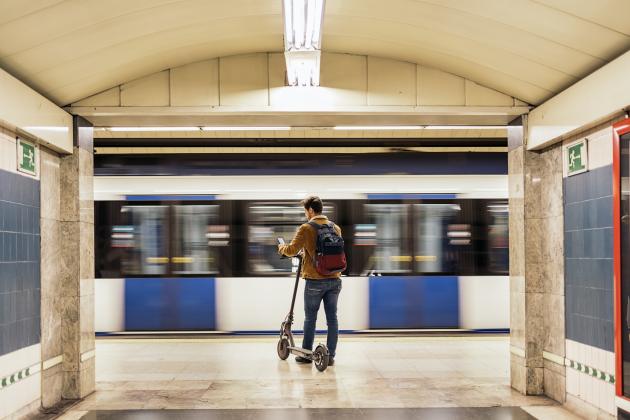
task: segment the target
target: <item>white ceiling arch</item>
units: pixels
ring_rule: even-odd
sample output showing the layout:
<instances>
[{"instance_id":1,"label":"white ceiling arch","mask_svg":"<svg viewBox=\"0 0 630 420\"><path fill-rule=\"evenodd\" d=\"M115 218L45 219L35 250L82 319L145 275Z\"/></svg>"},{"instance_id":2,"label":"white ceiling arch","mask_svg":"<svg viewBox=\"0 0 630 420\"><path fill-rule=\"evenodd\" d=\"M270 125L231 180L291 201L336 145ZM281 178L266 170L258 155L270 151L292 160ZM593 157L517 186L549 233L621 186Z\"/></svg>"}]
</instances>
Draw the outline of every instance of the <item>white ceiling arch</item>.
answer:
<instances>
[{"instance_id":1,"label":"white ceiling arch","mask_svg":"<svg viewBox=\"0 0 630 420\"><path fill-rule=\"evenodd\" d=\"M630 3L626 0L426 0L327 0L324 22L323 50L385 57L413 62L461 76L532 104L538 104L630 49ZM0 39L10 41L0 43L0 66L60 105L65 105L136 78L162 70L214 57L256 52L283 51L281 0L3 0L0 4Z\"/></svg>"}]
</instances>

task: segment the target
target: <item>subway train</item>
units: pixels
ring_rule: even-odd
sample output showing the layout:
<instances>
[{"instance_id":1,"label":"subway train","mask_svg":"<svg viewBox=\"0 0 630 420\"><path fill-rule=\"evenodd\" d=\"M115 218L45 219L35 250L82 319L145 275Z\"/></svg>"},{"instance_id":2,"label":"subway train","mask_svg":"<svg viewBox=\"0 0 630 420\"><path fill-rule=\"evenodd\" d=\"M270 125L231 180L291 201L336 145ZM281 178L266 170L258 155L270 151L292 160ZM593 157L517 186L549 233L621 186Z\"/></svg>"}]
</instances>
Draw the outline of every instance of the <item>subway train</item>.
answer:
<instances>
[{"instance_id":1,"label":"subway train","mask_svg":"<svg viewBox=\"0 0 630 420\"><path fill-rule=\"evenodd\" d=\"M341 331L444 329L479 331L500 331L509 329L508 234L507 182L505 153L464 153L460 157L445 153L410 155L390 154L370 164L374 156L284 156L276 155L250 158L198 156L138 157L96 156L94 185L95 193L96 329L98 333L212 331L239 333L276 333L289 308L297 260L278 258L276 246L278 236L290 241L299 225L306 222L299 201L308 194L318 194L325 203L324 213L341 227L349 266L343 274L343 289L338 306ZM303 319L302 301L297 299L295 328L300 330ZM318 330L326 330L323 309L318 318Z\"/></svg>"}]
</instances>

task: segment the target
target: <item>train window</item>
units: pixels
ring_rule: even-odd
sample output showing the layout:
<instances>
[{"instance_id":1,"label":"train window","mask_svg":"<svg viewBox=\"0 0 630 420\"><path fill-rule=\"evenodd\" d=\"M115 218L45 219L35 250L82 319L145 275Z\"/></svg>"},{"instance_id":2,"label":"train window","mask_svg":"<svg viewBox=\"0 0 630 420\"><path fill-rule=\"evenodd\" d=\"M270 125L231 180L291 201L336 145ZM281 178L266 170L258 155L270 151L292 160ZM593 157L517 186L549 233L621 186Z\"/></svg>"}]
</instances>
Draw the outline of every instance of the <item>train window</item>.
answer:
<instances>
[{"instance_id":1,"label":"train window","mask_svg":"<svg viewBox=\"0 0 630 420\"><path fill-rule=\"evenodd\" d=\"M367 241L373 245L369 247L372 251L363 270L367 272L406 273L411 271L411 262L412 258L409 251L408 225L409 204L366 204L368 223L356 226L356 240Z\"/></svg>"},{"instance_id":2,"label":"train window","mask_svg":"<svg viewBox=\"0 0 630 420\"><path fill-rule=\"evenodd\" d=\"M277 243L276 238L283 237L287 243L292 239L298 227L305 222L304 209L294 203L251 203L248 209L249 220L248 237L248 259L250 266L250 272L259 274L290 273L294 268L291 259L280 259L277 253ZM334 218L334 208L328 205L324 205L324 214Z\"/></svg>"},{"instance_id":3,"label":"train window","mask_svg":"<svg viewBox=\"0 0 630 420\"><path fill-rule=\"evenodd\" d=\"M209 274L218 272L219 248L228 245L229 237L229 231L227 226L219 224L219 205L175 205L174 210L175 221L173 234L174 240L174 254L171 258L173 274Z\"/></svg>"},{"instance_id":4,"label":"train window","mask_svg":"<svg viewBox=\"0 0 630 420\"><path fill-rule=\"evenodd\" d=\"M127 224L116 225L112 227L112 247L120 246L124 250L121 262L121 270L123 274L136 275L162 275L167 272L169 260L168 256L167 219L167 206L153 205L136 206L132 205L123 205L120 210L122 218Z\"/></svg>"},{"instance_id":5,"label":"train window","mask_svg":"<svg viewBox=\"0 0 630 420\"><path fill-rule=\"evenodd\" d=\"M452 272L456 270L456 258L451 241L470 240L470 232L457 232L450 230L461 210L460 205L455 203L442 203L436 204L430 203L414 205L415 215L415 254L414 258L416 271L423 273L433 273Z\"/></svg>"},{"instance_id":6,"label":"train window","mask_svg":"<svg viewBox=\"0 0 630 420\"><path fill-rule=\"evenodd\" d=\"M508 274L509 270L509 249L508 238L509 234L508 213L508 202L492 202L487 205L487 210L489 215L488 236L489 257L488 258L488 270L492 273Z\"/></svg>"}]
</instances>

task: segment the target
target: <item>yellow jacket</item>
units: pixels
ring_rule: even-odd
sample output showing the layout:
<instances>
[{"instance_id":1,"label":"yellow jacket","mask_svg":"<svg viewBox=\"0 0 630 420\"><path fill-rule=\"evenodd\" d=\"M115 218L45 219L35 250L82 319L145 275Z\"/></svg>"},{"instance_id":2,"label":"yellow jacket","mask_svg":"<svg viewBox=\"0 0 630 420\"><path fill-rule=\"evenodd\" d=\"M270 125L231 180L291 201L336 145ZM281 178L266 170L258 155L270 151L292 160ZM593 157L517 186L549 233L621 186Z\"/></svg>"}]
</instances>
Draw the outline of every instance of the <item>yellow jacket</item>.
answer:
<instances>
[{"instance_id":1,"label":"yellow jacket","mask_svg":"<svg viewBox=\"0 0 630 420\"><path fill-rule=\"evenodd\" d=\"M279 246L278 254L289 256L294 256L298 254L300 250L304 250L302 269L302 277L306 279L322 279L339 278L342 273L336 273L329 276L323 276L318 273L315 267L314 260L316 252L316 232L314 228L307 223L300 226L290 244ZM310 220L320 224L325 224L329 222L328 218L322 214L314 217ZM339 236L341 236L341 230L335 223L334 227Z\"/></svg>"}]
</instances>

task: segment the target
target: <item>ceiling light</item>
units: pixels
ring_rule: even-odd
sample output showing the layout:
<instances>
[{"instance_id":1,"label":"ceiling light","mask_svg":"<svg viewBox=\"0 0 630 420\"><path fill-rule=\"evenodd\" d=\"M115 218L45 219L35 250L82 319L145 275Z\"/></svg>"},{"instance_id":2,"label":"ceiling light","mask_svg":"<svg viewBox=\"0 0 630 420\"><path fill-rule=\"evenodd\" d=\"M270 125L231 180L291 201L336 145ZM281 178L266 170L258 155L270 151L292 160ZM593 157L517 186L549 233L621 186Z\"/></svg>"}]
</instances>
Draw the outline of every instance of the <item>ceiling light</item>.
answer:
<instances>
[{"instance_id":1,"label":"ceiling light","mask_svg":"<svg viewBox=\"0 0 630 420\"><path fill-rule=\"evenodd\" d=\"M336 126L332 128L335 130L416 130L423 129L423 126Z\"/></svg>"},{"instance_id":2,"label":"ceiling light","mask_svg":"<svg viewBox=\"0 0 630 420\"><path fill-rule=\"evenodd\" d=\"M423 128L429 129L440 130L459 130L463 129L472 130L483 130L500 129L504 129L508 126L486 125L450 125L452 126L446 125L442 126L438 125L428 125Z\"/></svg>"},{"instance_id":3,"label":"ceiling light","mask_svg":"<svg viewBox=\"0 0 630 420\"><path fill-rule=\"evenodd\" d=\"M292 129L288 126L215 126L197 127L182 127L178 126L168 127L163 126L161 127L95 127L96 132L97 131L128 132L184 132L188 131L192 132L197 131L284 131Z\"/></svg>"},{"instance_id":4,"label":"ceiling light","mask_svg":"<svg viewBox=\"0 0 630 420\"><path fill-rule=\"evenodd\" d=\"M324 0L283 0L285 56L288 83L292 86L318 86L320 65L322 29L324 6Z\"/></svg>"},{"instance_id":5,"label":"ceiling light","mask_svg":"<svg viewBox=\"0 0 630 420\"><path fill-rule=\"evenodd\" d=\"M480 130L501 129L505 129L507 126L485 126L481 125L477 126L461 126L456 125L450 126L426 125L425 126L419 125L415 125L411 126L336 126L332 128L335 130L421 130L425 129L432 130Z\"/></svg>"},{"instance_id":6,"label":"ceiling light","mask_svg":"<svg viewBox=\"0 0 630 420\"><path fill-rule=\"evenodd\" d=\"M320 80L320 51L285 51L285 59L287 70L287 81L290 86L319 86Z\"/></svg>"},{"instance_id":7,"label":"ceiling light","mask_svg":"<svg viewBox=\"0 0 630 420\"><path fill-rule=\"evenodd\" d=\"M284 7L285 51L294 50L321 50L321 35L324 7L324 0L283 0Z\"/></svg>"},{"instance_id":8,"label":"ceiling light","mask_svg":"<svg viewBox=\"0 0 630 420\"><path fill-rule=\"evenodd\" d=\"M287 126L260 126L256 127L250 126L241 126L243 127L235 126L208 126L200 128L204 131L284 131L291 130L291 127Z\"/></svg>"},{"instance_id":9,"label":"ceiling light","mask_svg":"<svg viewBox=\"0 0 630 420\"><path fill-rule=\"evenodd\" d=\"M137 132L164 131L168 132L169 131L200 131L200 127L106 127L103 129L107 131L118 132Z\"/></svg>"}]
</instances>

